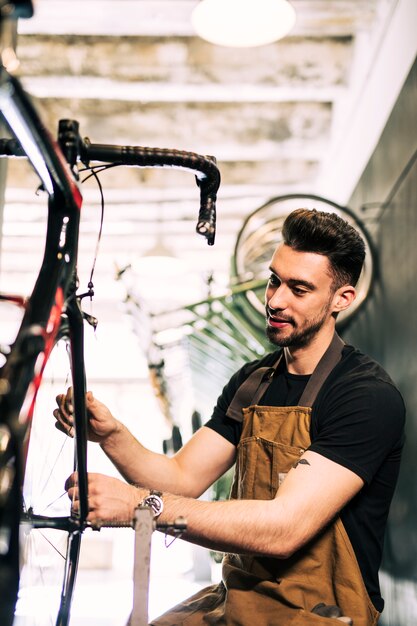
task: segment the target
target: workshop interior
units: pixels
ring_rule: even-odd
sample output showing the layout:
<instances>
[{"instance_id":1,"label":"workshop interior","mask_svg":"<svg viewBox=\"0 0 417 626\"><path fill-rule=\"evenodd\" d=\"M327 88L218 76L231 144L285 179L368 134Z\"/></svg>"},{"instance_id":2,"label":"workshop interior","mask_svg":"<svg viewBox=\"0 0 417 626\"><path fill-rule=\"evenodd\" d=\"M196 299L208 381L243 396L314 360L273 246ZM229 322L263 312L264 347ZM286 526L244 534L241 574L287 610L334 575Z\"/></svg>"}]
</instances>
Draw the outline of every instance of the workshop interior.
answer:
<instances>
[{"instance_id":1,"label":"workshop interior","mask_svg":"<svg viewBox=\"0 0 417 626\"><path fill-rule=\"evenodd\" d=\"M264 297L268 262L280 240L282 224L293 209L308 208L337 213L362 233L367 253L354 306L337 320L337 329L345 342L357 345L391 373L407 406L406 442L398 484L390 510L380 582L386 606L378 623L382 626L414 626L417 622L417 499L415 459L417 444L417 363L414 343L417 339L417 62L417 2L408 0L275 0L290 5L289 22L263 34L255 21L246 33L238 34L239 2L213 2L213 23L202 0L34 0L32 16L18 17L15 33L2 29L0 46L10 54L8 71L18 78L52 135L56 136L60 120L76 120L85 143L171 148L213 157L222 179L217 195L216 237L212 246L195 232L200 190L192 173L171 167L111 167L79 172L84 202L80 217L78 276L84 311L99 323L85 325L85 358L88 389L105 402L145 445L168 456L174 454L209 418L222 388L237 369L267 352ZM29 296L42 259L48 213L39 181L26 159L0 159L0 292ZM127 623L131 609L134 557L132 529L118 528L84 533L71 615L70 626L120 626ZM167 548L163 537L153 533L149 585L149 617L153 617L220 577L220 554L177 539ZM50 624L49 603L58 602L51 558L40 542L34 559L47 573L27 576L18 601L14 626ZM37 400L45 429L58 392L65 386L65 375L46 373ZM48 456L44 431L31 441L30 463L35 476ZM95 445L88 443L89 471L119 474ZM228 473L203 495L203 499L227 499L231 478ZM6 310L0 342L5 345L19 322ZM250 0L259 15L264 3Z\"/></svg>"}]
</instances>

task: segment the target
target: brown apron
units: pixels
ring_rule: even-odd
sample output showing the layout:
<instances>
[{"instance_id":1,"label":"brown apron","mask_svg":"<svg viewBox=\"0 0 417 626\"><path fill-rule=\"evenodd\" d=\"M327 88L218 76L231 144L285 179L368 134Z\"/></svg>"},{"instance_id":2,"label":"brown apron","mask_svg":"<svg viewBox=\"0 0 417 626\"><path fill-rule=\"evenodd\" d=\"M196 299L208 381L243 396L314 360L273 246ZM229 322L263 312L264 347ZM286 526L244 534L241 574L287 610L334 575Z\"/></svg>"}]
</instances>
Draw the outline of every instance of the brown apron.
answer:
<instances>
[{"instance_id":1,"label":"brown apron","mask_svg":"<svg viewBox=\"0 0 417 626\"><path fill-rule=\"evenodd\" d=\"M376 626L379 615L367 593L354 552L341 520L337 518L306 545L289 558L285 559L229 554L224 557L222 582L204 589L151 623L155 626L195 626L200 625L235 626L341 626L341 621L310 613L318 603L339 606L343 614L352 618L354 626ZM274 498L283 479L311 443L310 434L311 407L325 379L341 357L342 340L336 335L310 378L297 407L273 407L257 405L278 366L278 362L271 368L257 369L239 388L228 410L228 415L243 422L243 429L238 449L234 481L230 498L266 500Z\"/></svg>"}]
</instances>

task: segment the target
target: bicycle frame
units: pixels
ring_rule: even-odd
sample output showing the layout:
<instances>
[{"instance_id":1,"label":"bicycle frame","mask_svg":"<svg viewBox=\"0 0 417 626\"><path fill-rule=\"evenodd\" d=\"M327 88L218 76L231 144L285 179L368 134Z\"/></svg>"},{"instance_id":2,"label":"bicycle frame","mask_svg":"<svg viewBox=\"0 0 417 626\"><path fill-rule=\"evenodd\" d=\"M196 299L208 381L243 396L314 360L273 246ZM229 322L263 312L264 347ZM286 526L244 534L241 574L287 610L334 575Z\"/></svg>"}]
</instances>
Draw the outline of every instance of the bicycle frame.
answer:
<instances>
[{"instance_id":1,"label":"bicycle frame","mask_svg":"<svg viewBox=\"0 0 417 626\"><path fill-rule=\"evenodd\" d=\"M85 384L82 353L83 329L82 315L76 298L69 299L75 279L80 213L82 198L78 185L58 147L41 123L30 101L16 80L2 70L0 78L0 108L6 122L28 156L48 195L48 220L45 249L41 268L32 293L27 302L22 322L9 356L1 371L0 419L9 432L8 458L1 459L4 466L14 458L15 475L10 478L9 493L3 493L4 507L0 512L0 524L4 533L11 531L8 548L0 556L0 569L11 573L3 582L8 603L2 605L6 624L11 622L18 586L19 550L18 532L14 529L20 518L22 485L26 442L43 371L59 330L62 315L65 310L71 325L72 340L75 353L72 369L77 379L77 394L74 399L77 436L77 463L80 474L80 515L69 519L64 523L76 525L82 530L87 514L86 439ZM74 547L80 541L76 536ZM49 520L50 525L59 521ZM31 520L31 524L41 523ZM66 610L64 605L64 624Z\"/></svg>"},{"instance_id":2,"label":"bicycle frame","mask_svg":"<svg viewBox=\"0 0 417 626\"><path fill-rule=\"evenodd\" d=\"M25 452L25 441L29 431L37 392L45 365L59 331L63 314L68 318L73 355L74 408L80 508L78 515L67 518L51 518L31 517L30 522L33 526L62 528L76 535L74 551L87 524L88 506L87 477L87 423L85 403L85 381L83 351L83 315L76 292L76 273L80 214L82 202L76 167L78 159L87 165L92 161L143 167L170 167L192 171L196 176L201 198L197 229L212 246L215 235L215 203L220 177L214 158L176 150L91 144L88 139L82 140L79 135L77 122L65 120L60 123L58 143L53 140L17 79L1 67L0 72L0 112L14 139L0 140L0 156L18 156L28 158L40 178L43 190L48 194L48 218L43 261L32 293L25 303L24 315L18 333L0 373L0 470L8 468L8 479L0 484L0 619L4 626L12 623L18 587L19 551L18 528L21 506L21 492ZM63 626L68 623L70 609L64 598L57 624ZM75 572L69 571L66 577L75 579Z\"/></svg>"}]
</instances>

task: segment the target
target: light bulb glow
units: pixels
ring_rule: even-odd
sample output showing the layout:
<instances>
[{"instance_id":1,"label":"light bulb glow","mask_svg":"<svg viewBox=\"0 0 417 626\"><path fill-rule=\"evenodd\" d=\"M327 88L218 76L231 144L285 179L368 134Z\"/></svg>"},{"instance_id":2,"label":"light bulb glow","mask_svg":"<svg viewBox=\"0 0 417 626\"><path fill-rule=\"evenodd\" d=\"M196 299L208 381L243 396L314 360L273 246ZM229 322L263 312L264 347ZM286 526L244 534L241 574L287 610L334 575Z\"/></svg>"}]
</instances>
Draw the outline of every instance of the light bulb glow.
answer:
<instances>
[{"instance_id":1,"label":"light bulb glow","mask_svg":"<svg viewBox=\"0 0 417 626\"><path fill-rule=\"evenodd\" d=\"M233 47L252 47L271 43L287 35L295 24L296 16L294 9L287 0L202 0L194 9L192 16L193 27L198 35L209 42L219 45Z\"/></svg>"}]
</instances>

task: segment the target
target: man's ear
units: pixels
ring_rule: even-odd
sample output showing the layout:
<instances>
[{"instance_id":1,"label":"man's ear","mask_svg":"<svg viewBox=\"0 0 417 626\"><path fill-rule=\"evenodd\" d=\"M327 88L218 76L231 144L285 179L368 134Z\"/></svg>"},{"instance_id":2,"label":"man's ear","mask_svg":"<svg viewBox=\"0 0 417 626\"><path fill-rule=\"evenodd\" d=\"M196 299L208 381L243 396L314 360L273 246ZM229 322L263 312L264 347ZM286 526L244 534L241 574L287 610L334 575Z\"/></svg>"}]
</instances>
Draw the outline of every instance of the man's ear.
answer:
<instances>
[{"instance_id":1,"label":"man's ear","mask_svg":"<svg viewBox=\"0 0 417 626\"><path fill-rule=\"evenodd\" d=\"M354 287L350 285L344 285L337 290L334 295L333 300L333 313L339 313L348 308L356 298L356 291Z\"/></svg>"}]
</instances>

